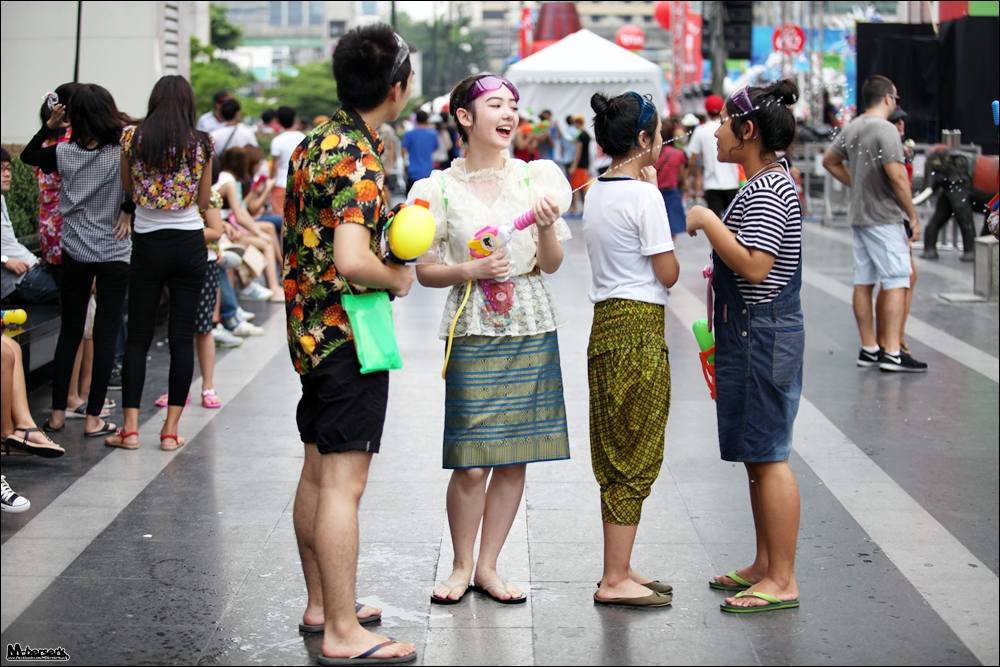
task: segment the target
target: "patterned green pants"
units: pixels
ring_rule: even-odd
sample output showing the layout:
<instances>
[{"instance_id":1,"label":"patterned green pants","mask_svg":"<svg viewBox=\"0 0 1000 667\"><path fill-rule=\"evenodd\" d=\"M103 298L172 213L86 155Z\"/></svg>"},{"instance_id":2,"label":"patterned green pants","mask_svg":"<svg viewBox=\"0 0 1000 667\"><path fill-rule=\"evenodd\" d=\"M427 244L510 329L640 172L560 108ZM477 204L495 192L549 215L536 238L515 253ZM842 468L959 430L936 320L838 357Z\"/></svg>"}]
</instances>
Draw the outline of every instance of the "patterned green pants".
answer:
<instances>
[{"instance_id":1,"label":"patterned green pants","mask_svg":"<svg viewBox=\"0 0 1000 667\"><path fill-rule=\"evenodd\" d=\"M664 337L664 306L628 300L612 299L596 305L588 353L588 376L590 392L590 429L592 464L596 479L601 488L602 514L604 522L622 525L638 525L642 505L658 475L663 461L665 434L671 395L669 353Z\"/></svg>"}]
</instances>

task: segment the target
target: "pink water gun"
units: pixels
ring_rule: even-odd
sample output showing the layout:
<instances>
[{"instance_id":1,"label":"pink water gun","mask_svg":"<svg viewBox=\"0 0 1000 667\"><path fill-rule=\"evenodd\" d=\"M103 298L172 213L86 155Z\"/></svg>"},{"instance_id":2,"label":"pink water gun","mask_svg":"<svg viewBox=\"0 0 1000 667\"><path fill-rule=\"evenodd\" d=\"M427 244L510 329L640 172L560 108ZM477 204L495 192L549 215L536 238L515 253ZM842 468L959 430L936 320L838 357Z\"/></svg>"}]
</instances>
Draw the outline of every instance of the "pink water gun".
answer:
<instances>
[{"instance_id":1,"label":"pink water gun","mask_svg":"<svg viewBox=\"0 0 1000 667\"><path fill-rule=\"evenodd\" d=\"M474 237L468 244L470 251L470 256L475 259L487 257L508 244L514 232L526 229L536 222L534 210L528 210L511 222L498 226L486 226L477 231ZM513 306L514 284L508 280L501 280L486 279L478 281L491 308L495 312L502 315L508 313Z\"/></svg>"}]
</instances>

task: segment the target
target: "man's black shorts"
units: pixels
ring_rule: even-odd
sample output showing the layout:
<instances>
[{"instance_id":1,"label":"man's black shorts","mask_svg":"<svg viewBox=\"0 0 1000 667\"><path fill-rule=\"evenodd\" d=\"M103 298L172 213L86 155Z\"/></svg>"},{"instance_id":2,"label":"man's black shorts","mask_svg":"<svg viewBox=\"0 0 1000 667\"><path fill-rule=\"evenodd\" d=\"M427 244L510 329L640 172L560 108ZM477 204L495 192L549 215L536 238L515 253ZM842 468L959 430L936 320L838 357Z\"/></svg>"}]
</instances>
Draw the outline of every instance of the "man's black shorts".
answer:
<instances>
[{"instance_id":1,"label":"man's black shorts","mask_svg":"<svg viewBox=\"0 0 1000 667\"><path fill-rule=\"evenodd\" d=\"M327 357L308 374L300 376L302 396L298 405L296 417L301 439L305 443L315 443L322 454L356 451L375 453L379 451L387 407L389 372L362 374L353 343L345 343Z\"/></svg>"}]
</instances>

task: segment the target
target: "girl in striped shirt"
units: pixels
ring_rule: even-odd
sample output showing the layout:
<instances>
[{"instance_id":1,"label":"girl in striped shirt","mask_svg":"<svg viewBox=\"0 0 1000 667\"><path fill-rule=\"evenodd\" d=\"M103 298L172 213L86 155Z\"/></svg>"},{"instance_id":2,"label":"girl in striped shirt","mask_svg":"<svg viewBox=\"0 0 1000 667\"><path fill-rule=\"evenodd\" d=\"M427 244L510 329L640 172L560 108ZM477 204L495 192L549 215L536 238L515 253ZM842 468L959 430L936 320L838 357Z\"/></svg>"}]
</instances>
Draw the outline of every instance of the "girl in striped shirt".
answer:
<instances>
[{"instance_id":1,"label":"girl in striped shirt","mask_svg":"<svg viewBox=\"0 0 1000 667\"><path fill-rule=\"evenodd\" d=\"M804 344L804 322L799 297L801 282L801 209L788 163L778 156L794 141L795 121L789 106L799 98L796 83L786 79L768 87L743 88L727 100L722 126L717 131L719 161L740 164L751 177L720 219L708 209L697 205L688 214L687 229L692 236L704 231L713 248L713 271L717 415L722 459L746 464L757 542L755 560L748 566L716 577L709 582L711 588L736 593L720 606L725 612L748 613L799 607L794 567L800 504L797 483L788 462L793 426L801 393Z\"/></svg>"}]
</instances>

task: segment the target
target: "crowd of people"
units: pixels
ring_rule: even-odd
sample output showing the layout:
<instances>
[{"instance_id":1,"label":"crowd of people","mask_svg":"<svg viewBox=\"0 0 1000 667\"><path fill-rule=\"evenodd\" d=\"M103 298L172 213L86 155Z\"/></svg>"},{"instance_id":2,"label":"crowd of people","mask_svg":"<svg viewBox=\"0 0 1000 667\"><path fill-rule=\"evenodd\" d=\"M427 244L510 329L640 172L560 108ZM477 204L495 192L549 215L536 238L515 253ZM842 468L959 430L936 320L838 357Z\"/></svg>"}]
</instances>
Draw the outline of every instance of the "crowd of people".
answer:
<instances>
[{"instance_id":1,"label":"crowd of people","mask_svg":"<svg viewBox=\"0 0 1000 667\"><path fill-rule=\"evenodd\" d=\"M280 130L272 137L270 157L259 150L256 132L241 122L239 102L224 90L215 95L213 109L197 119L193 90L182 76L165 76L154 85L145 117L138 121L119 110L111 93L98 84L66 83L49 95L40 110L41 127L17 158L35 169L39 188L38 254L16 238L5 200L11 185L12 156L3 150L3 265L1 270L3 307L57 305L60 327L52 365L51 412L39 428L28 411L19 345L4 335L5 402L2 437L4 453L61 456L65 450L52 440L65 430L67 419L82 419L85 438L102 438L107 446L135 450L139 445L138 423L148 353L161 312L167 314L170 357L168 391L154 402L167 411L159 446L171 452L186 444L179 432L197 354L201 377L200 406L211 410L223 407L214 386L215 348L240 346L246 337L264 333L239 300L283 302L285 291L280 280L282 211L289 155L303 137L294 108L282 107L273 114ZM25 511L31 503L11 490L4 477L4 511ZM109 419L119 402L124 416L120 426ZM109 390L123 392L120 402L109 397ZM7 367L16 367L20 375L7 376Z\"/></svg>"},{"instance_id":2,"label":"crowd of people","mask_svg":"<svg viewBox=\"0 0 1000 667\"><path fill-rule=\"evenodd\" d=\"M672 385L663 325L668 291L681 275L673 240L682 233L705 236L713 252L716 405L721 458L745 465L757 539L752 564L709 579L710 588L733 593L720 607L728 613L754 613L798 607L795 565L800 496L788 459L802 386L804 323L799 295L803 269L801 203L787 153L795 137L796 84L787 80L706 100L707 121L694 127L660 115L653 101L635 92L591 98L592 117L522 119L516 85L491 73L471 75L454 85L444 121L419 111L400 139L392 128L411 97L413 72L407 43L385 25L354 29L338 41L332 67L343 107L307 134L300 131L294 110L281 106L265 123L273 130L269 162L230 94L216 94L213 110L196 119L193 91L184 77L166 75L153 87L146 116L138 121L119 111L111 94L96 83L63 85L19 159L38 168L45 221L44 262L21 246L7 258L9 218L4 201L4 295L41 303L59 300L61 327L54 361L51 414L40 429L30 415L17 343L3 337L4 450L55 457L65 453L48 435L62 432L71 413L85 418L84 434L115 448L136 449L146 361L162 299L167 295L170 365L160 448L172 452L185 446L181 425L197 353L202 374L202 407L223 405L213 386L215 347L258 332L236 297L285 303L289 354L303 391L295 413L305 457L294 505L294 524L307 591L300 631L324 633L320 664L346 664L354 658L399 662L416 659L415 647L363 629L380 618L380 610L357 602L358 510L372 458L381 448L388 398L389 370L361 366L362 329L353 327L346 304L361 297L406 297L414 283L449 291L438 335L448 343L442 465L453 472L445 495L455 556L452 573L430 591L432 604L458 605L471 590L501 604L523 604L528 594L503 578L496 568L523 493L527 464L570 458L554 302L545 276L559 270L571 231L565 217L578 213L592 273L589 296L595 307L588 356L591 455L603 519L604 567L592 600L601 606L666 607L673 601L671 584L637 572L630 563L642 507L662 466ZM889 121L899 102L891 80L872 76L861 91L866 111L835 140L823 164L851 189L856 261L855 311L863 345L858 365L880 365L883 370L924 370L901 348L901 315L912 284L908 234L920 236L898 131ZM415 268L384 260L381 242L391 215L388 181L404 163L407 200L424 199L437 222L431 250ZM502 226L529 211L534 223L491 252L470 255L470 241L484 224ZM118 355L122 358L122 427L109 421L108 387ZM27 508L4 479L4 511ZM884 292L873 329L872 289ZM10 156L3 153L4 192L9 188ZM90 369L85 393L76 366ZM684 196L706 202L685 210Z\"/></svg>"}]
</instances>

